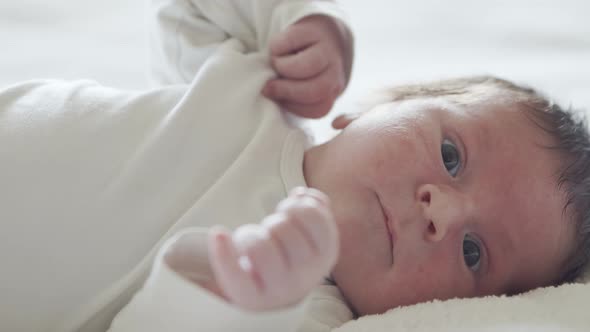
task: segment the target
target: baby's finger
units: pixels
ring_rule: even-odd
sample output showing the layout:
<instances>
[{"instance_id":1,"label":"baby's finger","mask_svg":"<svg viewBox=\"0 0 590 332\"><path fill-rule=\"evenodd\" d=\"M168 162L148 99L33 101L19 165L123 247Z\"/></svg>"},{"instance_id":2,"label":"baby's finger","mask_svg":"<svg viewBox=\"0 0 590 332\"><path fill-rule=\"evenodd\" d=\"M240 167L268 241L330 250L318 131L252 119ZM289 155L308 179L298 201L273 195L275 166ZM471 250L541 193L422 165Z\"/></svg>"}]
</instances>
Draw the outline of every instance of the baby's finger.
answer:
<instances>
[{"instance_id":1,"label":"baby's finger","mask_svg":"<svg viewBox=\"0 0 590 332\"><path fill-rule=\"evenodd\" d=\"M316 44L306 48L300 52L293 54L283 56L273 57L271 62L273 67L281 77L293 79L302 79L311 78L323 72L330 64L330 59L326 57L320 44Z\"/></svg>"},{"instance_id":2,"label":"baby's finger","mask_svg":"<svg viewBox=\"0 0 590 332\"><path fill-rule=\"evenodd\" d=\"M295 80L278 78L269 81L263 91L265 95L274 100L304 104L315 104L330 99L335 99L342 91L344 87L343 79L334 73L332 67L328 67L324 72L313 78L308 80Z\"/></svg>"},{"instance_id":3,"label":"baby's finger","mask_svg":"<svg viewBox=\"0 0 590 332\"><path fill-rule=\"evenodd\" d=\"M305 205L305 208L297 209L294 213L300 221L302 227L309 237L314 241L314 245L323 258L319 264L330 267L336 263L339 247L339 240L337 226L331 211L326 207L319 206L317 201L307 197L301 204Z\"/></svg>"},{"instance_id":4,"label":"baby's finger","mask_svg":"<svg viewBox=\"0 0 590 332\"><path fill-rule=\"evenodd\" d=\"M293 214L283 215L283 213L276 214L282 217L282 222L278 222L270 226L270 231L278 240L284 244L286 255L290 264L286 280L290 286L290 290L291 294L298 294L301 296L319 283L323 275L327 275L333 264L331 257L325 258L325 253L321 253L308 233L303 230L302 221L296 218ZM297 300L301 298L297 296Z\"/></svg>"},{"instance_id":5,"label":"baby's finger","mask_svg":"<svg viewBox=\"0 0 590 332\"><path fill-rule=\"evenodd\" d=\"M328 207L331 205L329 198L326 194L319 190L315 188L300 186L290 189L289 196L307 196L311 197L315 199L322 204Z\"/></svg>"},{"instance_id":6,"label":"baby's finger","mask_svg":"<svg viewBox=\"0 0 590 332\"><path fill-rule=\"evenodd\" d=\"M289 199L282 202L277 208L277 210L287 213L290 218L296 221L305 238L309 240L315 254L329 258L327 259L331 264L337 253L338 245L338 231L330 208L314 197L306 194L295 199Z\"/></svg>"},{"instance_id":7,"label":"baby's finger","mask_svg":"<svg viewBox=\"0 0 590 332\"><path fill-rule=\"evenodd\" d=\"M220 287L231 302L248 307L252 307L247 299L256 299L258 294L258 287L252 275L252 271L250 271L240 263L241 258L236 249L228 232L220 229L212 229L209 238L209 251L211 266L214 272L217 281Z\"/></svg>"},{"instance_id":8,"label":"baby's finger","mask_svg":"<svg viewBox=\"0 0 590 332\"><path fill-rule=\"evenodd\" d=\"M309 198L316 201L322 208L330 208L330 201L327 195L321 191L317 189L309 187L299 186L295 187L289 191L288 198L281 201L277 206L275 210L278 211L284 211L296 208L299 203L305 198Z\"/></svg>"},{"instance_id":9,"label":"baby's finger","mask_svg":"<svg viewBox=\"0 0 590 332\"><path fill-rule=\"evenodd\" d=\"M360 113L350 113L346 114L342 114L336 117L332 122L332 128L337 130L341 130L345 128L353 121L359 118L360 117Z\"/></svg>"},{"instance_id":10,"label":"baby's finger","mask_svg":"<svg viewBox=\"0 0 590 332\"><path fill-rule=\"evenodd\" d=\"M239 252L248 257L261 282L261 295L275 298L280 295L280 286L284 285L284 278L288 275L287 271L288 267L287 262L284 256L284 248L270 233L267 227L259 225L251 225L252 227L245 228L243 232L240 232L241 228L237 230L233 237ZM245 241L241 241L240 238L249 238Z\"/></svg>"},{"instance_id":11,"label":"baby's finger","mask_svg":"<svg viewBox=\"0 0 590 332\"><path fill-rule=\"evenodd\" d=\"M295 24L290 26L283 32L278 35L269 43L270 51L272 56L280 56L295 53L305 48L310 46L318 41L318 37L314 33L310 33L309 28L304 26Z\"/></svg>"},{"instance_id":12,"label":"baby's finger","mask_svg":"<svg viewBox=\"0 0 590 332\"><path fill-rule=\"evenodd\" d=\"M286 102L281 103L282 108L292 113L302 117L307 118L313 119L320 118L328 114L332 108L335 101L335 99L331 99L315 104L305 104Z\"/></svg>"},{"instance_id":13,"label":"baby's finger","mask_svg":"<svg viewBox=\"0 0 590 332\"><path fill-rule=\"evenodd\" d=\"M285 261L288 270L292 272L294 270L304 266L312 255L314 251L312 239L306 237L300 226L293 220L289 220L290 216L285 213L278 213L270 217L264 219L262 223L268 230L272 237L280 244L281 252Z\"/></svg>"}]
</instances>

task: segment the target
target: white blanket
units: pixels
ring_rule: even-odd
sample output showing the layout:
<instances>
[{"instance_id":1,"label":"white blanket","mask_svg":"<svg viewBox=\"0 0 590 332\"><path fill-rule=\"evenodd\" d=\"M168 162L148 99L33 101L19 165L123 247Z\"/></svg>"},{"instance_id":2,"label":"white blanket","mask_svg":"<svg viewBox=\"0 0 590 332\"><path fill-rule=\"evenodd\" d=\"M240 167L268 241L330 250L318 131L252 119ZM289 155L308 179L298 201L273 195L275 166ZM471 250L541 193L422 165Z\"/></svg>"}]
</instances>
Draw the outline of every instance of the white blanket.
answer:
<instances>
[{"instance_id":1,"label":"white blanket","mask_svg":"<svg viewBox=\"0 0 590 332\"><path fill-rule=\"evenodd\" d=\"M568 331L590 331L590 317L587 304L590 299L590 285L580 284L571 284L555 288L551 287L535 290L526 294L512 297L493 297L429 302L412 306L394 309L382 315L367 316L345 324L334 332L355 332L366 331L379 332L383 331L408 332L453 331L507 332Z\"/></svg>"},{"instance_id":2,"label":"white blanket","mask_svg":"<svg viewBox=\"0 0 590 332\"><path fill-rule=\"evenodd\" d=\"M356 60L351 83L346 94L337 104L335 113L353 110L358 99L369 90L388 84L469 74L494 74L540 87L566 104L590 109L590 0L509 0L487 1L451 0L447 1L425 0L413 1L345 0L341 3L349 10L356 35ZM0 39L3 43L0 55L0 85L37 77L73 78L91 78L107 85L125 88L143 88L148 86L144 73L146 66L145 37L143 29L145 0L21 0L0 2ZM561 287L540 289L517 297L499 297L426 303L392 310L383 315L367 317L345 324L337 332L377 331L590 331L590 285L569 285ZM313 125L322 141L332 133L327 128L330 118Z\"/></svg>"}]
</instances>

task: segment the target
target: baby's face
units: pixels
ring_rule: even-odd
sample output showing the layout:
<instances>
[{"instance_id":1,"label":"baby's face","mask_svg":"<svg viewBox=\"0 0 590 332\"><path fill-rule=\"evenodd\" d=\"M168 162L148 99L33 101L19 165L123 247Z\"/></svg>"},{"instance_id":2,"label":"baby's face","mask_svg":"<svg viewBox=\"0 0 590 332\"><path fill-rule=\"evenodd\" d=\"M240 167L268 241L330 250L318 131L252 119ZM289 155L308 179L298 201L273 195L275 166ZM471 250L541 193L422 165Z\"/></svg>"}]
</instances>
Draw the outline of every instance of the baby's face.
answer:
<instances>
[{"instance_id":1,"label":"baby's face","mask_svg":"<svg viewBox=\"0 0 590 332\"><path fill-rule=\"evenodd\" d=\"M327 193L331 199L341 238L340 258L331 275L358 315L380 313L394 307L436 299L479 296L528 289L547 284L557 277L563 261L570 249L573 229L563 211L565 196L556 186L557 154L540 147L552 144L547 136L514 106L456 106L439 99L424 99L381 105L361 116L330 142L306 152L305 173L308 184Z\"/></svg>"}]
</instances>

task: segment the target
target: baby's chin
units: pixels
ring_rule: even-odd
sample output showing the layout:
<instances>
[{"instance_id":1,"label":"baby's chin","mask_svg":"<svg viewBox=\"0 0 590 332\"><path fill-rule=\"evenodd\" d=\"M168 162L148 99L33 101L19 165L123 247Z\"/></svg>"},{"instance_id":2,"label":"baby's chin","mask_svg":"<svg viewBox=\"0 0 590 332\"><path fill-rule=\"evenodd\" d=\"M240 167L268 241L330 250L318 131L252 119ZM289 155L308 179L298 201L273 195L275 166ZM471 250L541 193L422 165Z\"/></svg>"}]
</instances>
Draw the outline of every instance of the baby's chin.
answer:
<instances>
[{"instance_id":1,"label":"baby's chin","mask_svg":"<svg viewBox=\"0 0 590 332\"><path fill-rule=\"evenodd\" d=\"M377 313L370 303L373 302L375 292L380 292L378 284L382 284L385 280L379 280L381 275L383 277L387 275L385 272L375 268L369 264L364 264L360 266L356 262L339 260L329 275L329 278L339 289L347 303L356 312L364 314L371 313Z\"/></svg>"}]
</instances>

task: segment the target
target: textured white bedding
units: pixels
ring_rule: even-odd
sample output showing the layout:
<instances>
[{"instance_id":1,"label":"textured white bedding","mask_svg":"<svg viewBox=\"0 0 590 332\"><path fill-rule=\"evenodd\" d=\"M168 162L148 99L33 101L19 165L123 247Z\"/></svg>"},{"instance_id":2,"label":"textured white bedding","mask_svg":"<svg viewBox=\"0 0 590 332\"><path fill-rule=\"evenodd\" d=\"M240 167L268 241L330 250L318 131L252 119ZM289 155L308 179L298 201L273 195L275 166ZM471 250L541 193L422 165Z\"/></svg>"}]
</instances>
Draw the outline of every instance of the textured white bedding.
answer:
<instances>
[{"instance_id":1,"label":"textured white bedding","mask_svg":"<svg viewBox=\"0 0 590 332\"><path fill-rule=\"evenodd\" d=\"M352 81L345 95L336 105L336 112L351 110L359 98L372 89L388 84L468 74L495 74L539 87L566 104L590 109L590 0L506 0L488 1L450 0L446 1L426 0L406 1L346 0L341 2L349 11L356 34L356 59ZM143 27L145 0L5 0L0 2L0 86L25 79L45 77L73 79L90 78L107 85L124 88L147 88L145 39ZM457 328L462 314L459 308L463 306L487 310L492 307L511 315L519 304L498 300L488 305L478 302L456 301L447 305L429 304L401 310L382 316L359 321L343 327L341 331L388 330L395 327L400 331L431 330L445 325L424 317L430 317L453 322ZM584 305L589 285L582 289L570 288L554 293L550 290L541 290L535 304L527 310L548 316L553 310L571 311L570 319L580 323L568 326L580 331L590 330L590 316L578 309ZM512 326L514 331L539 331L539 325L547 321L533 319L528 320L504 320L497 330L507 331L506 326ZM328 136L327 119L314 126L320 137ZM560 320L551 322L555 328L544 326L548 332L564 327ZM555 306L550 310L540 310L538 300ZM567 292L578 295L576 300L567 302ZM496 331L492 323L486 331ZM477 323L466 328L482 327ZM522 305L527 306L527 300L522 300Z\"/></svg>"}]
</instances>

